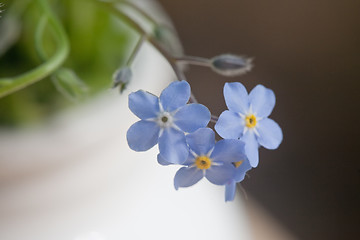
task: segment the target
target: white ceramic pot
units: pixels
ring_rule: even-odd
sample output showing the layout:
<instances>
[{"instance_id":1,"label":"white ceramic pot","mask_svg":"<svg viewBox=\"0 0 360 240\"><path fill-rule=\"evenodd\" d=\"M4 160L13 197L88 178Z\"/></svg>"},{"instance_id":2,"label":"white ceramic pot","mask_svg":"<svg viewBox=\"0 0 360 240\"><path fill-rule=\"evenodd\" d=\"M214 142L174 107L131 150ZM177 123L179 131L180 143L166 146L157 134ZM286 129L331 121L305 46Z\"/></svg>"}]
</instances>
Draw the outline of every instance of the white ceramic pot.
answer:
<instances>
[{"instance_id":1,"label":"white ceramic pot","mask_svg":"<svg viewBox=\"0 0 360 240\"><path fill-rule=\"evenodd\" d=\"M249 230L240 196L231 203L224 203L224 187L215 186L204 180L192 187L176 191L173 186L173 178L179 166L159 166L156 160L157 146L146 152L140 153L130 150L126 141L126 131L137 119L128 108L128 94L139 89L143 89L158 95L175 77L169 66L159 54L146 44L140 52L134 67L134 76L128 90L119 95L117 90L112 90L86 104L61 113L46 125L31 130L15 132L1 131L0 136L0 240L103 240L138 239L174 240L179 239L235 240L250 239Z\"/></svg>"}]
</instances>

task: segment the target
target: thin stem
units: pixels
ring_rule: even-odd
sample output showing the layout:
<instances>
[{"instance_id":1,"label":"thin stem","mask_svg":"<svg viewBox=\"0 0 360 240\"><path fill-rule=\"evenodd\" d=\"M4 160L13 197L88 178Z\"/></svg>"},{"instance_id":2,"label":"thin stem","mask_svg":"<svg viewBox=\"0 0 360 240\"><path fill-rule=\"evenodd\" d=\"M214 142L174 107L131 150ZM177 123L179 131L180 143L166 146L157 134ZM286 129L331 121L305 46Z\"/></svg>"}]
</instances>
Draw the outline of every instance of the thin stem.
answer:
<instances>
[{"instance_id":1,"label":"thin stem","mask_svg":"<svg viewBox=\"0 0 360 240\"><path fill-rule=\"evenodd\" d=\"M137 5L132 2L125 0L120 0L119 3L126 5L127 5L135 10L139 13L146 19L154 25L157 25L157 22L148 14L142 9L137 6Z\"/></svg>"},{"instance_id":2,"label":"thin stem","mask_svg":"<svg viewBox=\"0 0 360 240\"><path fill-rule=\"evenodd\" d=\"M129 67L130 67L133 62L135 58L139 52L142 46L146 39L146 36L145 35L141 35L139 40L136 45L128 60L126 65Z\"/></svg>"},{"instance_id":3,"label":"thin stem","mask_svg":"<svg viewBox=\"0 0 360 240\"><path fill-rule=\"evenodd\" d=\"M194 94L191 92L190 99L190 103L198 103L198 102Z\"/></svg>"},{"instance_id":4,"label":"thin stem","mask_svg":"<svg viewBox=\"0 0 360 240\"><path fill-rule=\"evenodd\" d=\"M180 63L190 64L195 65L207 67L211 67L211 60L207 58L198 57L192 56L183 56L179 57L176 57L175 60Z\"/></svg>"},{"instance_id":5,"label":"thin stem","mask_svg":"<svg viewBox=\"0 0 360 240\"><path fill-rule=\"evenodd\" d=\"M245 200L248 200L248 196L246 191L241 184L238 184L238 187L244 195Z\"/></svg>"},{"instance_id":6,"label":"thin stem","mask_svg":"<svg viewBox=\"0 0 360 240\"><path fill-rule=\"evenodd\" d=\"M120 17L121 18L136 31L141 35L145 36L147 41L157 50L158 50L160 54L164 56L165 58L169 63L173 69L179 81L180 80L186 80L184 75L181 71L176 64L176 60L166 51L159 45L155 39L151 36L136 22L123 12L115 7L114 7L112 3L104 2L99 2L104 5L116 15Z\"/></svg>"},{"instance_id":7,"label":"thin stem","mask_svg":"<svg viewBox=\"0 0 360 240\"><path fill-rule=\"evenodd\" d=\"M0 82L4 81L7 84L2 84L0 88L0 97L2 97L19 90L24 88L34 83L43 79L48 76L62 65L69 53L69 44L64 30L59 22L53 14L46 0L38 0L38 2L42 7L44 11L48 18L49 24L53 29L59 46L56 53L46 62L31 70L25 73L15 77L9 78L1 78Z\"/></svg>"},{"instance_id":8,"label":"thin stem","mask_svg":"<svg viewBox=\"0 0 360 240\"><path fill-rule=\"evenodd\" d=\"M211 117L210 122L215 123L217 122L219 117L215 115L211 115Z\"/></svg>"},{"instance_id":9,"label":"thin stem","mask_svg":"<svg viewBox=\"0 0 360 240\"><path fill-rule=\"evenodd\" d=\"M35 48L37 53L42 61L46 61L47 60L47 56L43 48L42 40L44 31L48 20L48 18L45 14L44 16L42 16L38 24L35 34Z\"/></svg>"},{"instance_id":10,"label":"thin stem","mask_svg":"<svg viewBox=\"0 0 360 240\"><path fill-rule=\"evenodd\" d=\"M143 17L153 25L157 27L158 26L159 26L158 22L151 16L141 8L137 5L135 4L130 0L118 0L118 2L124 5L126 5L130 7L140 14ZM161 24L160 26L166 28L172 32L173 32L173 30L170 26Z\"/></svg>"},{"instance_id":11,"label":"thin stem","mask_svg":"<svg viewBox=\"0 0 360 240\"><path fill-rule=\"evenodd\" d=\"M198 65L207 66L209 65L209 59L184 56L186 57L176 58L170 54L164 49L160 45L153 37L149 34L136 22L130 17L121 10L115 7L113 3L109 2L98 2L106 7L116 15L126 22L130 26L139 34L144 37L144 40L146 40L165 58L172 68L178 80L186 80L186 76L178 65L180 63L185 61L193 63L198 63ZM198 102L192 92L190 98L190 103L198 103ZM217 116L212 116L212 122L216 122L218 118Z\"/></svg>"}]
</instances>

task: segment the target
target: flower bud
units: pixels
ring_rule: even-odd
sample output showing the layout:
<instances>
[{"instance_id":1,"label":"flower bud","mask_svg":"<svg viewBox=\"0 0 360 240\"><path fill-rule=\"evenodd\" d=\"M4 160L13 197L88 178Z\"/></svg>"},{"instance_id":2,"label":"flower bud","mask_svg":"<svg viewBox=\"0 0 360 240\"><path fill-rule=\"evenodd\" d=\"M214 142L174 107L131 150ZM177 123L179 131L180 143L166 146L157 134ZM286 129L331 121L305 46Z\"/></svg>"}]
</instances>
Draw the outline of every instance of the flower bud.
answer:
<instances>
[{"instance_id":1,"label":"flower bud","mask_svg":"<svg viewBox=\"0 0 360 240\"><path fill-rule=\"evenodd\" d=\"M213 70L219 74L226 76L236 76L244 74L252 69L253 65L252 64L252 58L248 58L231 54L222 54L211 59L211 66Z\"/></svg>"},{"instance_id":2,"label":"flower bud","mask_svg":"<svg viewBox=\"0 0 360 240\"><path fill-rule=\"evenodd\" d=\"M113 81L113 88L115 88L119 86L120 90L120 94L121 93L125 90L127 85L130 81L132 77L132 72L130 68L128 67L122 67L124 68L120 68L114 72L113 77L112 75Z\"/></svg>"}]
</instances>

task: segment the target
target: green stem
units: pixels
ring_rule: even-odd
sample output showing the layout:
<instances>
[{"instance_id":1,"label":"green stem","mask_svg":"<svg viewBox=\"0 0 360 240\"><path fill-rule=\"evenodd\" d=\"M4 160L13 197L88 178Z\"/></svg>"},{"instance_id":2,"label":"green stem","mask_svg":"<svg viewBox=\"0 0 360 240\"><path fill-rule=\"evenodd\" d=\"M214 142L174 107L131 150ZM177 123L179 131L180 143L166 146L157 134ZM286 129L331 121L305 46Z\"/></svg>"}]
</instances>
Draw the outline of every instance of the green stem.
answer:
<instances>
[{"instance_id":1,"label":"green stem","mask_svg":"<svg viewBox=\"0 0 360 240\"><path fill-rule=\"evenodd\" d=\"M182 70L181 70L177 64L177 60L169 53L159 45L156 39L155 39L150 35L136 22L130 17L119 9L115 7L113 3L105 2L98 2L108 8L111 11L117 16L120 18L140 35L146 37L145 40L146 40L165 58L172 68L178 80L186 80L186 77ZM190 101L190 102L194 103L198 102L193 94L191 94Z\"/></svg>"},{"instance_id":2,"label":"green stem","mask_svg":"<svg viewBox=\"0 0 360 240\"><path fill-rule=\"evenodd\" d=\"M146 39L146 36L142 35L141 34L140 38L137 43L135 47L128 60L126 65L129 67L130 67L133 62L135 58L139 52L142 46Z\"/></svg>"},{"instance_id":3,"label":"green stem","mask_svg":"<svg viewBox=\"0 0 360 240\"><path fill-rule=\"evenodd\" d=\"M157 22L149 15L135 4L133 2L125 0L120 0L119 3L126 5L127 5L132 8L139 13L146 19L154 25L157 25Z\"/></svg>"},{"instance_id":4,"label":"green stem","mask_svg":"<svg viewBox=\"0 0 360 240\"><path fill-rule=\"evenodd\" d=\"M180 80L186 80L183 74L180 70L176 64L176 60L164 49L160 46L156 40L150 35L136 22L130 17L119 9L115 7L113 3L103 2L98 2L108 8L113 13L120 18L133 29L139 34L146 37L146 39L160 54L164 56L173 69L179 81Z\"/></svg>"},{"instance_id":5,"label":"green stem","mask_svg":"<svg viewBox=\"0 0 360 240\"><path fill-rule=\"evenodd\" d=\"M53 28L58 44L58 48L56 52L48 61L29 71L25 73L15 77L9 78L0 78L0 97L3 97L14 92L22 89L47 77L62 65L69 53L69 43L65 32L60 23L53 14L46 0L38 0L48 18L49 25ZM2 81L7 84L1 84Z\"/></svg>"},{"instance_id":6,"label":"green stem","mask_svg":"<svg viewBox=\"0 0 360 240\"><path fill-rule=\"evenodd\" d=\"M38 24L35 34L35 48L38 55L42 62L47 60L47 56L43 48L42 40L45 29L48 19L49 18L45 15L43 16L42 16Z\"/></svg>"}]
</instances>

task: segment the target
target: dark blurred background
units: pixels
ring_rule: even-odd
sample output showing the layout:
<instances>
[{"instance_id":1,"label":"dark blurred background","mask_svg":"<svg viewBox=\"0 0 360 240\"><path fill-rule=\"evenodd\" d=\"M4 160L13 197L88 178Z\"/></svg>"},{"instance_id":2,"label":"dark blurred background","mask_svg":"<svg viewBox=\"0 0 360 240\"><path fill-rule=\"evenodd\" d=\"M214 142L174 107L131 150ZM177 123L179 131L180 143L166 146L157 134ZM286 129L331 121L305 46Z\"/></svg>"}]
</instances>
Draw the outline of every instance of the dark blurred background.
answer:
<instances>
[{"instance_id":1,"label":"dark blurred background","mask_svg":"<svg viewBox=\"0 0 360 240\"><path fill-rule=\"evenodd\" d=\"M260 83L274 90L277 98L277 104L271 116L283 128L284 140L279 149L274 151L261 149L259 167L250 172L251 178L246 179L243 183L244 188L299 239L356 239L360 234L360 163L359 159L360 61L360 0L319 0L315 1L273 0L223 0L219 1L199 0L159 0L173 20L188 55L210 57L223 53L235 53L255 57L255 67L251 73L238 78L224 78L204 68L191 66L187 76L199 101L209 106L214 114L219 114L226 108L222 95L224 81L241 81L250 91L255 85Z\"/></svg>"}]
</instances>

